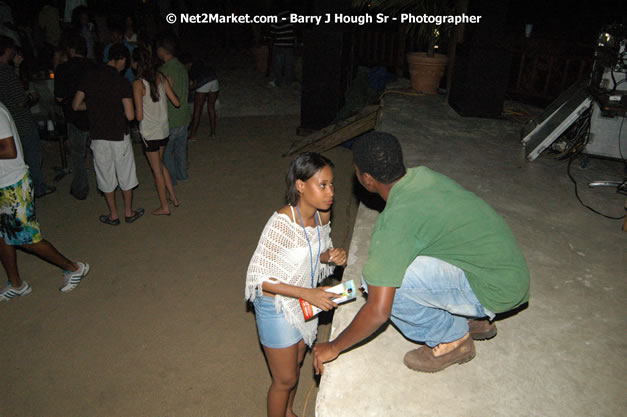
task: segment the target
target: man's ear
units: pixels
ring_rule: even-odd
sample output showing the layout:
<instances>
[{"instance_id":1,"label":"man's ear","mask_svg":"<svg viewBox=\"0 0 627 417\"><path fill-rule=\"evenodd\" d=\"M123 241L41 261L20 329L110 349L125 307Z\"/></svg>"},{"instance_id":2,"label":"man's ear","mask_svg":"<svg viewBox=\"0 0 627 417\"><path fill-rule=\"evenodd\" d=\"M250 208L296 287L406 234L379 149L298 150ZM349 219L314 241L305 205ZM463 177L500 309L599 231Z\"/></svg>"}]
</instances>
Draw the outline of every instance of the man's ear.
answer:
<instances>
[{"instance_id":1,"label":"man's ear","mask_svg":"<svg viewBox=\"0 0 627 417\"><path fill-rule=\"evenodd\" d=\"M362 180L364 181L364 185L368 186L369 187L373 187L376 180L368 173L366 172L367 173L362 173Z\"/></svg>"}]
</instances>

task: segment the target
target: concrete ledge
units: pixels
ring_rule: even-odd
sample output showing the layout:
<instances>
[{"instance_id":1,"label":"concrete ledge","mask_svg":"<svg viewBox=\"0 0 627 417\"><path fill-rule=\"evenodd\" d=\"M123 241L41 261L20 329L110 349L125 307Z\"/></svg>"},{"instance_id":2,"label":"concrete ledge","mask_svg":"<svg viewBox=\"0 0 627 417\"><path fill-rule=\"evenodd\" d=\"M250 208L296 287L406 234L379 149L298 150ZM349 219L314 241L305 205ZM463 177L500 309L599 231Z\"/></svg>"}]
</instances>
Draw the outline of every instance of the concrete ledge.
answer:
<instances>
[{"instance_id":1,"label":"concrete ledge","mask_svg":"<svg viewBox=\"0 0 627 417\"><path fill-rule=\"evenodd\" d=\"M543 155L532 163L525 162L519 141L520 126L504 120L462 118L447 106L443 98L435 96L411 97L386 94L381 130L396 134L403 148L407 166L425 165L452 178L487 201L511 226L528 261L532 282L530 306L521 313L497 320L498 334L494 340L476 343L477 357L464 365L454 365L437 374L422 374L407 369L402 362L404 353L419 346L405 339L393 326L388 326L375 338L326 365L317 399L316 412L317 417L412 416L595 416L623 416L627 407L625 385L627 341L624 300L627 289L625 249L627 234L622 232L620 223L597 216L582 208L574 197L564 161L556 161L549 155ZM584 184L597 178L622 178L622 163L593 159L585 169L574 163L572 169L580 184L579 191L589 204L617 213L624 205L624 196L586 188ZM361 204L358 211L345 277L360 282L361 267L367 258L371 232L378 214ZM335 338L351 321L364 302L363 298L338 308L332 326L331 339Z\"/></svg>"}]
</instances>

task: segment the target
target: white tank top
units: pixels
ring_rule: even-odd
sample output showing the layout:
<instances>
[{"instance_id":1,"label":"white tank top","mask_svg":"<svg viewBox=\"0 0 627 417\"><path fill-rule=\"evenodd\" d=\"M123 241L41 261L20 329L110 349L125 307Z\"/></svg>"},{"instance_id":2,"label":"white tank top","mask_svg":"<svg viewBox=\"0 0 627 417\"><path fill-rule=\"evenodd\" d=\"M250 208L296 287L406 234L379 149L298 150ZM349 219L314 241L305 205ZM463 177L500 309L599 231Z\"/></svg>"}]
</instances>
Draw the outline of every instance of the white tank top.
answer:
<instances>
[{"instance_id":1,"label":"white tank top","mask_svg":"<svg viewBox=\"0 0 627 417\"><path fill-rule=\"evenodd\" d=\"M150 87L148 81L141 79L145 89L145 94L143 98L143 119L140 123L140 131L144 139L148 141L166 139L169 135L168 115L167 106L167 98L165 90L165 86L163 77L159 77L160 81L158 86L159 98L158 102L153 102L150 92Z\"/></svg>"}]
</instances>

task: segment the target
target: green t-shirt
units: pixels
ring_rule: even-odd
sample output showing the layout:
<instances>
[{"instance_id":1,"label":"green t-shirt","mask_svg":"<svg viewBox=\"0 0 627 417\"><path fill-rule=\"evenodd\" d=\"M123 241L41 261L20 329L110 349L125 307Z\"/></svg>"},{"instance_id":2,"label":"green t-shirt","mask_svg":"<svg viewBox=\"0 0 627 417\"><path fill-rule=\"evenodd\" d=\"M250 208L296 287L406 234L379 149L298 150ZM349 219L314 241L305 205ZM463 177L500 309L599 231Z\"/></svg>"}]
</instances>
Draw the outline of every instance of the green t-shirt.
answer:
<instances>
[{"instance_id":1,"label":"green t-shirt","mask_svg":"<svg viewBox=\"0 0 627 417\"><path fill-rule=\"evenodd\" d=\"M172 78L172 87L180 102L180 107L176 108L168 99L168 120L170 129L182 126L187 126L191 120L191 114L188 103L188 91L189 87L188 74L186 68L177 58L174 58L163 64L159 69L165 76Z\"/></svg>"},{"instance_id":2,"label":"green t-shirt","mask_svg":"<svg viewBox=\"0 0 627 417\"><path fill-rule=\"evenodd\" d=\"M404 177L392 187L384 211L378 216L372 236L368 259L363 269L363 276L369 285L400 288L407 268L417 256L427 256L439 259L456 266L463 270L473 291L483 306L493 312L498 313L510 310L528 301L530 280L527 264L511 230L502 218L484 201L449 178L424 167L410 168Z\"/></svg>"}]
</instances>

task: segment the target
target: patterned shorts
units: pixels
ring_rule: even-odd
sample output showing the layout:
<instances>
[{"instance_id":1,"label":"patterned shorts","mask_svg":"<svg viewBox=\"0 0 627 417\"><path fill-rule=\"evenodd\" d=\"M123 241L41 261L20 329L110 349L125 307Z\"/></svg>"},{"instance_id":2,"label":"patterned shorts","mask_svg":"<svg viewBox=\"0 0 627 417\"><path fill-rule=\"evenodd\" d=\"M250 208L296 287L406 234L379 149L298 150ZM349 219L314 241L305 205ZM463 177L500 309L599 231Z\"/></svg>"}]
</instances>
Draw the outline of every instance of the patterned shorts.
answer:
<instances>
[{"instance_id":1,"label":"patterned shorts","mask_svg":"<svg viewBox=\"0 0 627 417\"><path fill-rule=\"evenodd\" d=\"M42 240L39 223L35 215L34 196L31 179L28 172L20 181L14 184L0 189L0 237L9 245L15 246L38 243Z\"/></svg>"}]
</instances>

